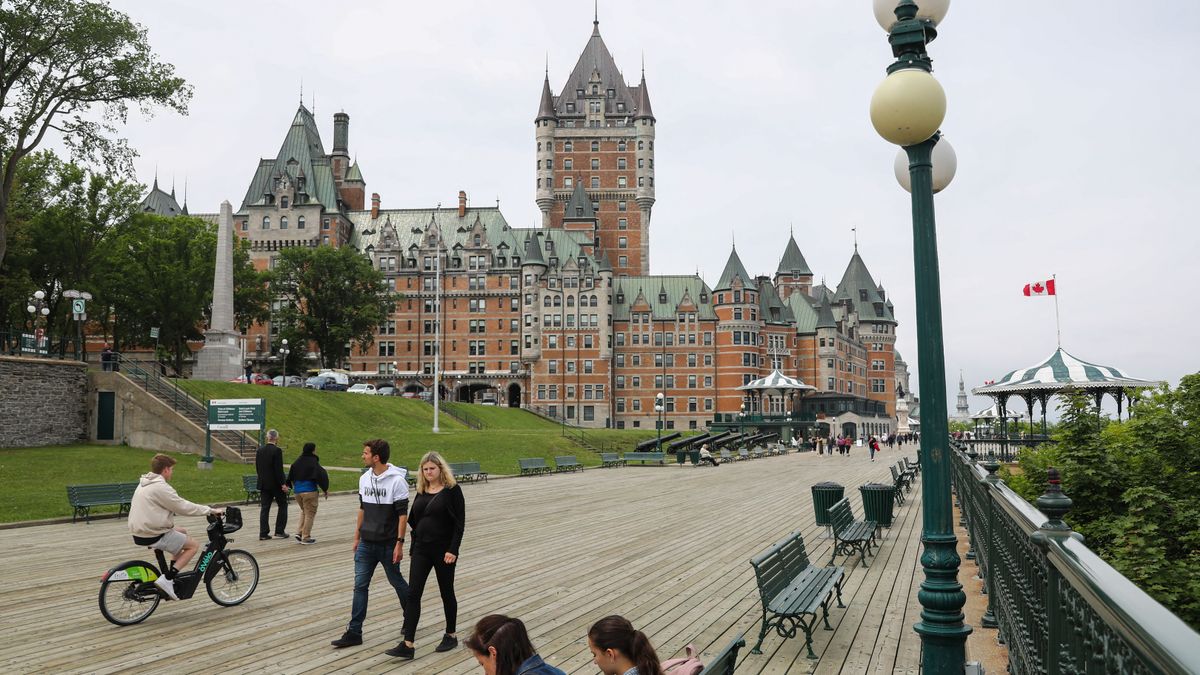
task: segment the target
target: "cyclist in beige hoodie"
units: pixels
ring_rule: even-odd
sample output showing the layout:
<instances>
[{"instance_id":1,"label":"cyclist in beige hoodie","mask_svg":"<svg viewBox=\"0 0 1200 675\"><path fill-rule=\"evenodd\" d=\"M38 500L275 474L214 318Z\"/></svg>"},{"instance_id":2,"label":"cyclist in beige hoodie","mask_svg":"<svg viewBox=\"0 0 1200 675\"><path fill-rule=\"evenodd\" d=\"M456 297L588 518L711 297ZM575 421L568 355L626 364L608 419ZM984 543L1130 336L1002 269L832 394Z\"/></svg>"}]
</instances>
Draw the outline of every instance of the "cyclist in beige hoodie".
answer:
<instances>
[{"instance_id":1,"label":"cyclist in beige hoodie","mask_svg":"<svg viewBox=\"0 0 1200 675\"><path fill-rule=\"evenodd\" d=\"M195 504L182 498L168 482L172 476L176 460L164 454L156 454L151 461L151 472L142 475L132 498L128 521L130 531L136 544L162 550L173 555L172 565L176 570L184 568L198 550L199 543L187 534L186 529L174 525L174 515L205 516L211 514L224 514L224 509ZM164 571L164 575L155 580L156 584L173 599L178 599L174 591L174 581L166 576L170 571Z\"/></svg>"}]
</instances>

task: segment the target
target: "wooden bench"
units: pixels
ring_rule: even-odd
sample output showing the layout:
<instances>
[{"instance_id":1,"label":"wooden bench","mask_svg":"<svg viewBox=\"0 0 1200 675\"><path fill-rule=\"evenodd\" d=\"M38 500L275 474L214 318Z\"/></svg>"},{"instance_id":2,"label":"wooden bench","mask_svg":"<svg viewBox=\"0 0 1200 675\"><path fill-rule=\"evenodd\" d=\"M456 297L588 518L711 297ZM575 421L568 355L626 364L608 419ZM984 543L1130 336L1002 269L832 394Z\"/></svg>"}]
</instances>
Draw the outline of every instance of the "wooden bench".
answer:
<instances>
[{"instance_id":1,"label":"wooden bench","mask_svg":"<svg viewBox=\"0 0 1200 675\"><path fill-rule=\"evenodd\" d=\"M844 498L828 509L829 517L835 541L830 562L831 565L839 553L848 556L852 555L857 550L860 554L860 560L864 568L869 566L866 560L867 556L871 554L871 545L874 541L877 525L874 521L858 521L854 519L851 506L848 498Z\"/></svg>"},{"instance_id":2,"label":"wooden bench","mask_svg":"<svg viewBox=\"0 0 1200 675\"><path fill-rule=\"evenodd\" d=\"M640 461L643 465L647 462L655 462L661 465L665 463L665 452L647 452L631 451L624 454L623 458L626 463L634 461Z\"/></svg>"},{"instance_id":3,"label":"wooden bench","mask_svg":"<svg viewBox=\"0 0 1200 675\"><path fill-rule=\"evenodd\" d=\"M259 500L260 496L257 474L243 474L243 488L246 493L245 504L250 504Z\"/></svg>"},{"instance_id":4,"label":"wooden bench","mask_svg":"<svg viewBox=\"0 0 1200 675\"><path fill-rule=\"evenodd\" d=\"M705 665L700 675L732 675L735 671L738 650L745 647L745 640L743 634L736 637Z\"/></svg>"},{"instance_id":5,"label":"wooden bench","mask_svg":"<svg viewBox=\"0 0 1200 675\"><path fill-rule=\"evenodd\" d=\"M582 464L576 460L576 456L571 455L567 456L555 456L554 460L555 464L555 472L572 471L582 471L584 468Z\"/></svg>"},{"instance_id":6,"label":"wooden bench","mask_svg":"<svg viewBox=\"0 0 1200 675\"><path fill-rule=\"evenodd\" d=\"M519 458L518 460L520 475L528 475L549 474L552 468L548 466L544 458L538 457L536 458Z\"/></svg>"},{"instance_id":7,"label":"wooden bench","mask_svg":"<svg viewBox=\"0 0 1200 675\"><path fill-rule=\"evenodd\" d=\"M94 506L118 505L118 516L127 514L130 507L133 493L139 484L130 482L123 483L68 485L66 487L69 503L73 510L72 523L76 522L78 517L84 517L86 523L90 523L90 508Z\"/></svg>"},{"instance_id":8,"label":"wooden bench","mask_svg":"<svg viewBox=\"0 0 1200 675\"><path fill-rule=\"evenodd\" d=\"M735 461L740 458L735 457L726 449L720 449L720 456L722 463L727 463Z\"/></svg>"},{"instance_id":9,"label":"wooden bench","mask_svg":"<svg viewBox=\"0 0 1200 675\"><path fill-rule=\"evenodd\" d=\"M916 468L908 464L907 459L902 457L897 465L901 473L905 475L910 485L915 481L917 472Z\"/></svg>"},{"instance_id":10,"label":"wooden bench","mask_svg":"<svg viewBox=\"0 0 1200 675\"><path fill-rule=\"evenodd\" d=\"M845 568L838 566L816 567L809 561L801 531L796 531L750 561L754 568L762 606L763 620L758 641L750 653L761 654L761 645L767 633L773 629L783 638L796 637L797 627L804 632L808 659L817 658L812 649L812 631L820 617L826 630L833 630L828 621L829 601L836 590L838 607L844 607L841 596L841 585Z\"/></svg>"},{"instance_id":11,"label":"wooden bench","mask_svg":"<svg viewBox=\"0 0 1200 675\"><path fill-rule=\"evenodd\" d=\"M893 479L894 491L896 496L895 500L897 505L903 505L905 500L904 496L905 488L911 489L905 476L899 472L896 466L890 466L890 471Z\"/></svg>"},{"instance_id":12,"label":"wooden bench","mask_svg":"<svg viewBox=\"0 0 1200 675\"><path fill-rule=\"evenodd\" d=\"M617 467L624 466L626 462L616 453L601 453L600 458L602 463L601 468Z\"/></svg>"},{"instance_id":13,"label":"wooden bench","mask_svg":"<svg viewBox=\"0 0 1200 675\"><path fill-rule=\"evenodd\" d=\"M455 477L462 482L475 482L481 480L486 482L488 478L488 473L482 471L481 467L479 462L459 462L457 463L449 463L448 465Z\"/></svg>"}]
</instances>

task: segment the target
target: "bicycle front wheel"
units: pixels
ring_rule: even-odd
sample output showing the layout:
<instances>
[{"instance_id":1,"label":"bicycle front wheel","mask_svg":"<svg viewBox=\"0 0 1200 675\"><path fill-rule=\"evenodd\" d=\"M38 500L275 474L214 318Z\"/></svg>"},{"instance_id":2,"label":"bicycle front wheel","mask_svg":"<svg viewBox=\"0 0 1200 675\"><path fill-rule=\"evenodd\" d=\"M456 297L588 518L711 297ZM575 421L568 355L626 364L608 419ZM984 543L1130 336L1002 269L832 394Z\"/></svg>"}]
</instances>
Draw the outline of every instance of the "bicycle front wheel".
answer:
<instances>
[{"instance_id":1,"label":"bicycle front wheel","mask_svg":"<svg viewBox=\"0 0 1200 675\"><path fill-rule=\"evenodd\" d=\"M149 617L156 609L162 597L161 592L153 585L153 579L158 577L158 572L153 564L143 561L129 561L111 569L106 573L99 592L99 607L104 618L117 625L125 626L139 623Z\"/></svg>"},{"instance_id":2,"label":"bicycle front wheel","mask_svg":"<svg viewBox=\"0 0 1200 675\"><path fill-rule=\"evenodd\" d=\"M208 594L214 602L222 606L235 606L247 600L256 588L259 577L259 568L256 559L249 553L243 550L231 550L224 552L225 560L215 575L206 582Z\"/></svg>"}]
</instances>

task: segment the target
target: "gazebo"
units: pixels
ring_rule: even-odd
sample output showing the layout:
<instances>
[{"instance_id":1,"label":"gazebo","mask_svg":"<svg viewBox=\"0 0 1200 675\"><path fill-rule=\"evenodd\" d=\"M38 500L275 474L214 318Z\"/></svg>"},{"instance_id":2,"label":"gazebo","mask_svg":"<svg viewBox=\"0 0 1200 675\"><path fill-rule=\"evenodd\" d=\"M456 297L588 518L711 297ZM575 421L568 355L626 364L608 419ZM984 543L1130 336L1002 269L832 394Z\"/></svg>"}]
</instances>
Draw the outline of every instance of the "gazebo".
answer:
<instances>
[{"instance_id":1,"label":"gazebo","mask_svg":"<svg viewBox=\"0 0 1200 675\"><path fill-rule=\"evenodd\" d=\"M1012 396L1019 396L1027 403L1030 420L1030 431L1033 431L1033 408L1035 400L1041 404L1043 435L1046 431L1046 412L1048 399L1067 390L1084 391L1094 396L1098 408L1105 394L1113 396L1117 403L1118 415L1120 420L1124 400L1134 400L1127 390L1159 387L1164 382L1132 378L1117 368L1086 362L1071 355L1059 346L1050 357L1037 365L1012 371L994 383L972 389L973 394L989 396L995 400L1001 416L1007 416L1007 401Z\"/></svg>"},{"instance_id":2,"label":"gazebo","mask_svg":"<svg viewBox=\"0 0 1200 675\"><path fill-rule=\"evenodd\" d=\"M793 407L794 397L797 392L814 391L815 387L806 384L799 380L785 375L780 370L775 369L767 376L738 387L737 391L757 392L760 413L766 412L763 399L775 396L782 398L786 397L788 405L784 407L784 414L791 414Z\"/></svg>"},{"instance_id":3,"label":"gazebo","mask_svg":"<svg viewBox=\"0 0 1200 675\"><path fill-rule=\"evenodd\" d=\"M998 404L993 405L970 416L974 426L974 431L975 437L979 438L979 430L981 425L994 429L999 421L1004 429L1008 429L1008 421L1011 420L1014 424L1019 424L1019 420L1026 415L1023 413L1008 413L1002 417Z\"/></svg>"}]
</instances>

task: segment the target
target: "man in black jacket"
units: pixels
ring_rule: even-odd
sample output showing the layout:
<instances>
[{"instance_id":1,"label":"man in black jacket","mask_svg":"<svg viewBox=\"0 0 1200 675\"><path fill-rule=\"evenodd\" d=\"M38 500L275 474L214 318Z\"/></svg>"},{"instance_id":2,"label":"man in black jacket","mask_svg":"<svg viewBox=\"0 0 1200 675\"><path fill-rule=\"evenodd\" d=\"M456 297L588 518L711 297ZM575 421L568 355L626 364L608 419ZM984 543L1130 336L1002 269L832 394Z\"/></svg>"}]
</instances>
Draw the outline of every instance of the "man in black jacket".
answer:
<instances>
[{"instance_id":1,"label":"man in black jacket","mask_svg":"<svg viewBox=\"0 0 1200 675\"><path fill-rule=\"evenodd\" d=\"M283 471L283 461L282 450L277 446L278 430L272 429L267 432L267 443L256 451L256 467L260 497L260 540L267 540L271 538L269 527L269 512L272 501L278 506L275 526L275 538L286 539L290 536L285 531L287 520L287 494L286 477Z\"/></svg>"}]
</instances>

